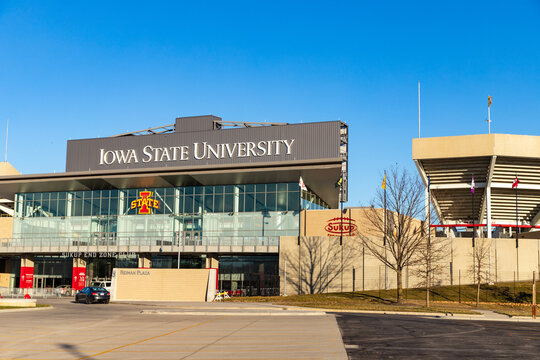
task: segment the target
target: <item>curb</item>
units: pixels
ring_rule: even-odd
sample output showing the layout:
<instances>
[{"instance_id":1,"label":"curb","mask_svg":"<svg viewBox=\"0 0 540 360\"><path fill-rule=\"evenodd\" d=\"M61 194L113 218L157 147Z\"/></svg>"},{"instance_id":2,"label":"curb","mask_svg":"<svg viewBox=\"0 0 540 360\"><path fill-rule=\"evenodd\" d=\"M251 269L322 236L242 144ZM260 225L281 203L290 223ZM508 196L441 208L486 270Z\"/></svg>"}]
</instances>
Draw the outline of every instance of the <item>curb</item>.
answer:
<instances>
[{"instance_id":1,"label":"curb","mask_svg":"<svg viewBox=\"0 0 540 360\"><path fill-rule=\"evenodd\" d=\"M9 313L12 312L31 311L38 311L45 310L49 310L54 308L53 306L49 306L47 307L41 307L23 308L5 309L0 310L0 314L7 312Z\"/></svg>"},{"instance_id":2,"label":"curb","mask_svg":"<svg viewBox=\"0 0 540 360\"><path fill-rule=\"evenodd\" d=\"M148 310L143 310L139 313L143 314L162 315L175 315L198 316L213 316L211 315L220 316L326 316L326 313L322 311L313 311L291 312L284 311L282 312L274 311L260 312L236 312L214 311L170 311Z\"/></svg>"},{"instance_id":3,"label":"curb","mask_svg":"<svg viewBox=\"0 0 540 360\"><path fill-rule=\"evenodd\" d=\"M522 316L512 316L505 318L492 317L494 318L487 317L483 314L457 314L451 313L409 312L387 311L359 310L346 310L332 309L312 308L316 311L338 313L352 313L369 314L392 315L404 315L419 316L450 319L455 320L466 320L489 321L516 322L525 322L538 323L540 322L540 318L534 319Z\"/></svg>"}]
</instances>

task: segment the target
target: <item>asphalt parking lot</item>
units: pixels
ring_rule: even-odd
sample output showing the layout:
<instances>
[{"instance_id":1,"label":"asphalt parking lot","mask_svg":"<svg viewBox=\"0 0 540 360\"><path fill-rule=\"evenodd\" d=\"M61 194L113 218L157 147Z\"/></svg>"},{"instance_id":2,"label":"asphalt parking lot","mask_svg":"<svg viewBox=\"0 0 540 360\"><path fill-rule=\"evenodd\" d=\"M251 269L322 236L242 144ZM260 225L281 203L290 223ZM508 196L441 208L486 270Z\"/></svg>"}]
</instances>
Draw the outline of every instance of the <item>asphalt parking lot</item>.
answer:
<instances>
[{"instance_id":1,"label":"asphalt parking lot","mask_svg":"<svg viewBox=\"0 0 540 360\"><path fill-rule=\"evenodd\" d=\"M341 313L336 316L348 354L350 359L497 359L505 358L518 359L538 359L540 355L540 323L531 323L465 320L441 319L407 315L391 315L349 314Z\"/></svg>"},{"instance_id":2,"label":"asphalt parking lot","mask_svg":"<svg viewBox=\"0 0 540 360\"><path fill-rule=\"evenodd\" d=\"M311 316L268 316L260 315L242 316L237 313L233 315L175 315L141 314L142 310L157 307L146 304L77 304L68 299L43 301L53 305L54 309L13 312L0 311L0 359L128 359L132 360L143 359L347 359L337 324L333 315ZM204 308L226 308L226 304L199 304Z\"/></svg>"}]
</instances>

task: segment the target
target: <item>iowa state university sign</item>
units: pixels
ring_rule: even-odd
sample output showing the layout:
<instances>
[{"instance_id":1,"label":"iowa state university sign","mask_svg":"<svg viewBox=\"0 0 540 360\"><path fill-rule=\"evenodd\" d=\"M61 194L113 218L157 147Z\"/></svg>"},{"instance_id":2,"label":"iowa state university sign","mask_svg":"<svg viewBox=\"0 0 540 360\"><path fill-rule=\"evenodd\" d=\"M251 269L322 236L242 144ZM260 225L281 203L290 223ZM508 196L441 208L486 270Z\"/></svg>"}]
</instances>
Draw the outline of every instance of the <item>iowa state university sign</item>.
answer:
<instances>
[{"instance_id":1,"label":"iowa state university sign","mask_svg":"<svg viewBox=\"0 0 540 360\"><path fill-rule=\"evenodd\" d=\"M340 121L331 122L254 127L188 132L176 131L171 133L74 140L68 141L67 148L66 171L80 171L149 168L182 167L208 165L232 165L252 163L264 163L288 161L340 159Z\"/></svg>"},{"instance_id":2,"label":"iowa state university sign","mask_svg":"<svg viewBox=\"0 0 540 360\"><path fill-rule=\"evenodd\" d=\"M154 147L148 144L139 150L135 148L128 149L110 150L103 148L99 149L99 165L126 164L148 163L151 162L158 163L195 160L214 159L227 159L253 157L288 155L292 155L292 149L295 139L281 139L279 140L269 140L254 142L249 141L245 142L209 144L205 142L200 143L196 142L190 145L183 145L164 147Z\"/></svg>"}]
</instances>

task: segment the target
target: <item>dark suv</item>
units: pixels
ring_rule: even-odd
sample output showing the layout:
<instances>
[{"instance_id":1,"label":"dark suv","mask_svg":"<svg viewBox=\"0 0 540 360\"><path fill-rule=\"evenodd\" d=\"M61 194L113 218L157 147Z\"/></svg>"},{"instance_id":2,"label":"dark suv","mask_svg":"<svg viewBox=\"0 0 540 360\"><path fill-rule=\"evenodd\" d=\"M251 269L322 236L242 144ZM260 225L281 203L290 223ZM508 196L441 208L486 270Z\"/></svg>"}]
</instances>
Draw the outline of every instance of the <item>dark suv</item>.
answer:
<instances>
[{"instance_id":1,"label":"dark suv","mask_svg":"<svg viewBox=\"0 0 540 360\"><path fill-rule=\"evenodd\" d=\"M110 299L110 294L105 288L99 287L85 287L76 294L75 299L76 302L84 301L88 304L96 302L109 303Z\"/></svg>"}]
</instances>

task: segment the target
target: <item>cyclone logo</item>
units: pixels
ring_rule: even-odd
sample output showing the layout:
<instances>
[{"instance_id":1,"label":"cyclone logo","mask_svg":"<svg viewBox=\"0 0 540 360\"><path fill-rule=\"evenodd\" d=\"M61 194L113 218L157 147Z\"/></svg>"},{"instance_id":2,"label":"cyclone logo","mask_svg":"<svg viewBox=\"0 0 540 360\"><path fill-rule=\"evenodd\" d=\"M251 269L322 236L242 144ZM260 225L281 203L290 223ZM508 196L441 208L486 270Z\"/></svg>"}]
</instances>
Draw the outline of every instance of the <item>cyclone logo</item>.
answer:
<instances>
[{"instance_id":1,"label":"cyclone logo","mask_svg":"<svg viewBox=\"0 0 540 360\"><path fill-rule=\"evenodd\" d=\"M354 222L356 220L346 217L341 218L339 217L328 220L328 224L325 226L325 230L329 236L335 236L352 235L356 232L358 227Z\"/></svg>"}]
</instances>

